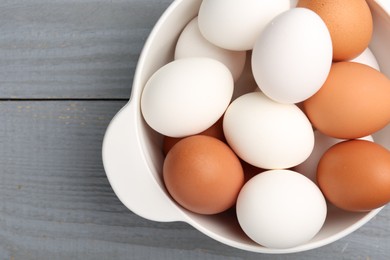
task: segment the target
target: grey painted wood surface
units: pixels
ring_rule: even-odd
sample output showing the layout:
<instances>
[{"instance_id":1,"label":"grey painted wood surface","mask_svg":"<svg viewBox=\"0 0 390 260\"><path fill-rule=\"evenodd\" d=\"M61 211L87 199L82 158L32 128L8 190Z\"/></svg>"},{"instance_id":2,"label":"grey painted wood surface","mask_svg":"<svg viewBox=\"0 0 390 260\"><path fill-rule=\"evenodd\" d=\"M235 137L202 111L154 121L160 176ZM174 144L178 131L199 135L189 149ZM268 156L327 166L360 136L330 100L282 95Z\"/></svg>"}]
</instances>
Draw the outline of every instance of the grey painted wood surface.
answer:
<instances>
[{"instance_id":1,"label":"grey painted wood surface","mask_svg":"<svg viewBox=\"0 0 390 260\"><path fill-rule=\"evenodd\" d=\"M30 0L20 0L10 1L0 0L0 99L0 221L0 260L71 259L238 259L390 259L390 207L386 208L364 227L337 242L316 250L289 255L264 255L247 252L228 247L209 238L185 223L161 223L149 221L134 214L123 206L112 191L104 172L101 159L101 148L104 132L112 117L125 103L129 95L135 65L144 41L154 23L171 1L145 0Z\"/></svg>"},{"instance_id":2,"label":"grey painted wood surface","mask_svg":"<svg viewBox=\"0 0 390 260\"><path fill-rule=\"evenodd\" d=\"M29 98L40 98L44 97L57 98L121 98L129 96L132 79L139 53L153 25L172 0L54 0L0 0L0 97Z\"/></svg>"},{"instance_id":3,"label":"grey painted wood surface","mask_svg":"<svg viewBox=\"0 0 390 260\"><path fill-rule=\"evenodd\" d=\"M386 208L374 219L365 226L349 236L337 242L319 249L297 254L279 256L261 255L230 248L212 240L186 224L182 223L161 223L145 220L127 210L115 196L106 178L102 165L100 152L103 136L107 125L114 114L126 102L122 101L21 101L0 102L0 112L2 116L0 162L0 259L222 259L314 259L317 255L324 259L384 259L390 252L390 207Z\"/></svg>"}]
</instances>

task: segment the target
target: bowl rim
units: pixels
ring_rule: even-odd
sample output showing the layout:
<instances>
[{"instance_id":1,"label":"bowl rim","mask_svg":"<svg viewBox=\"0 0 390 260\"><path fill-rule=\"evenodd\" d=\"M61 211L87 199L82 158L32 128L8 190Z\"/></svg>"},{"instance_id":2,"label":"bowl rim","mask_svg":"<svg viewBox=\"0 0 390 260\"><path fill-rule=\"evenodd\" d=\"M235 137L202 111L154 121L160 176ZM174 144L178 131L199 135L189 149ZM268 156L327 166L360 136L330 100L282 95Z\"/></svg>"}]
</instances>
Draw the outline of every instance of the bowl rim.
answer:
<instances>
[{"instance_id":1,"label":"bowl rim","mask_svg":"<svg viewBox=\"0 0 390 260\"><path fill-rule=\"evenodd\" d=\"M105 147L110 140L109 135L111 134L107 131L104 138L103 145L103 164L105 168L106 174L113 189L117 196L127 208L144 218L156 221L182 221L187 223L206 235L224 244L243 250L260 253L275 254L281 254L301 252L321 247L336 241L348 235L358 229L369 221L381 211L385 206L373 210L369 212L358 221L339 232L326 238L304 244L296 247L285 249L279 249L267 248L257 244L247 245L230 240L211 231L190 216L192 213L185 210L172 201L168 204L172 203L169 210L174 211L171 216L166 219L154 218L152 216L144 215L142 211L134 210L132 203L125 199L127 193L120 188L114 179L118 176L112 170L108 169L107 165L111 164L108 154L113 153L112 148ZM141 80L146 61L152 44L155 40L157 33L174 11L181 5L186 2L199 2L202 0L175 0L169 6L158 20L149 35L143 47L136 67L131 94L128 102L110 122L109 127L116 121L127 119L119 116L122 113L130 113L134 115L136 120L142 120L142 116L139 107L140 102L139 98L142 92L142 88L137 86L142 85ZM382 0L369 0L379 5L390 15L390 1ZM141 163L150 163L147 158L142 143L134 147L135 151L142 154L145 160ZM162 190L161 185L150 172L148 172L149 177L154 179L155 186ZM147 166L145 170L152 171L151 167ZM138 134L143 129L136 129ZM140 127L138 125L130 127ZM166 200L171 200L168 196Z\"/></svg>"}]
</instances>

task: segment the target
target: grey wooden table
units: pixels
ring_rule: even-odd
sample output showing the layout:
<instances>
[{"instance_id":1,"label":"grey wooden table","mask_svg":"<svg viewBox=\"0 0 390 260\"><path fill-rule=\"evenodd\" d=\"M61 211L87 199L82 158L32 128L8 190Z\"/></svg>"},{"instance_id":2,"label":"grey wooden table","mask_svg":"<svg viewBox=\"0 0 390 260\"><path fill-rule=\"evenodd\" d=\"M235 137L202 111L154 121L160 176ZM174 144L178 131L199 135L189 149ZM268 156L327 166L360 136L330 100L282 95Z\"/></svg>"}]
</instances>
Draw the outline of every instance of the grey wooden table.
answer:
<instances>
[{"instance_id":1,"label":"grey wooden table","mask_svg":"<svg viewBox=\"0 0 390 260\"><path fill-rule=\"evenodd\" d=\"M359 230L337 242L316 250L289 255L264 255L247 252L228 247L210 239L185 223L159 223L146 220L132 213L121 204L113 192L106 178L101 159L101 146L104 133L111 118L127 101L130 94L134 71L141 48L152 27L172 0L0 0L0 234L0 260L61 259L252 259L390 259L390 206L386 208L370 222Z\"/></svg>"}]
</instances>

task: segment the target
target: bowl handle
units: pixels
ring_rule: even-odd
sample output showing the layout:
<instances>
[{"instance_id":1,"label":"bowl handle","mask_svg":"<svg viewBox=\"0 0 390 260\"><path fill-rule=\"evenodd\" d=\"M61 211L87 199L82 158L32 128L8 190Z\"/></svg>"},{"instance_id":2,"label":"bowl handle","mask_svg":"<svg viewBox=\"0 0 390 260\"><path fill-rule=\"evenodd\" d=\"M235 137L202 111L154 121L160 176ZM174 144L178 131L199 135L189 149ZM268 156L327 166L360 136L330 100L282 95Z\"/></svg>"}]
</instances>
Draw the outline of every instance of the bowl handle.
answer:
<instances>
[{"instance_id":1,"label":"bowl handle","mask_svg":"<svg viewBox=\"0 0 390 260\"><path fill-rule=\"evenodd\" d=\"M137 131L137 112L136 107L130 102L118 112L109 125L104 137L102 151L102 156L104 168L109 181L114 191L122 203L132 211L138 215L144 218L156 221L166 222L171 221L180 221L184 219L183 213L178 207L167 195L150 171L142 150Z\"/></svg>"}]
</instances>

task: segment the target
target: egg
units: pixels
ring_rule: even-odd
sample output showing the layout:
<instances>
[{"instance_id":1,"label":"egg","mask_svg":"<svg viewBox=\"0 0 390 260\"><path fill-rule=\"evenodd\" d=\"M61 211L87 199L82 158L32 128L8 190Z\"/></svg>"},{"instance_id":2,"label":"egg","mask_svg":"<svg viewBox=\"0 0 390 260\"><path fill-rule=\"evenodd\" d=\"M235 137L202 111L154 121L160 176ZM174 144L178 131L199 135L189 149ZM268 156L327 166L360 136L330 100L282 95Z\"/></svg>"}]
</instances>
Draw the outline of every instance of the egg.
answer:
<instances>
[{"instance_id":1,"label":"egg","mask_svg":"<svg viewBox=\"0 0 390 260\"><path fill-rule=\"evenodd\" d=\"M260 92L252 92L239 97L230 104L225 113L223 123L223 130L227 141L230 146L239 157L250 164L257 167L265 169L280 169L292 167L304 161L311 154L314 144L314 136L311 124L303 112L295 104L284 104L278 103L270 99Z\"/></svg>"},{"instance_id":2,"label":"egg","mask_svg":"<svg viewBox=\"0 0 390 260\"><path fill-rule=\"evenodd\" d=\"M148 125L156 131L163 135L173 137L182 137L196 134L205 130L211 126L222 116L230 102L233 93L234 83L232 75L229 69L222 63L214 59L203 57L192 57L175 60L165 65L156 71L147 82L142 93L141 100L141 111L144 118Z\"/></svg>"},{"instance_id":3,"label":"egg","mask_svg":"<svg viewBox=\"0 0 390 260\"><path fill-rule=\"evenodd\" d=\"M203 0L200 7L198 16L199 22L199 28L203 36L212 43L222 48L239 51L252 49L257 36L270 21L273 17L290 8L290 0L269 1L247 0Z\"/></svg>"},{"instance_id":4,"label":"egg","mask_svg":"<svg viewBox=\"0 0 390 260\"><path fill-rule=\"evenodd\" d=\"M185 208L193 212L201 214L215 214L220 213L232 207L236 202L237 196L243 185L244 181L244 173L239 159L227 145L218 139L209 136L201 135L197 135L181 139L168 153L163 164L163 179L169 193L175 201Z\"/></svg>"},{"instance_id":5,"label":"egg","mask_svg":"<svg viewBox=\"0 0 390 260\"><path fill-rule=\"evenodd\" d=\"M315 140L315 144L312 152L308 158L302 163L294 167L293 170L300 173L304 175L317 184L316 175L318 163L325 152L331 147L337 143L344 141L344 139L339 139L330 137L325 135L318 131L314 131ZM373 141L372 136L366 136L360 139L364 140Z\"/></svg>"},{"instance_id":6,"label":"egg","mask_svg":"<svg viewBox=\"0 0 390 260\"><path fill-rule=\"evenodd\" d=\"M259 36L254 46L252 54L252 69L254 77L261 91L270 98L281 103L298 103L308 98L318 91L326 80L332 63L332 44L329 32L325 24L317 14L310 10L303 8L294 8L277 16L270 22Z\"/></svg>"},{"instance_id":7,"label":"egg","mask_svg":"<svg viewBox=\"0 0 390 260\"><path fill-rule=\"evenodd\" d=\"M336 61L348 60L356 57L367 48L371 40L373 29L373 24L371 12L368 5L365 0L344 0L340 1L330 0L299 0L297 6L300 7L304 7L314 11L324 20L331 34L333 50L333 59Z\"/></svg>"},{"instance_id":8,"label":"egg","mask_svg":"<svg viewBox=\"0 0 390 260\"><path fill-rule=\"evenodd\" d=\"M221 48L211 43L205 39L202 35L199 30L198 23L198 17L196 17L189 22L181 33L178 40L176 44L174 56L176 60L177 59L191 57L207 57L215 59L221 62L227 66L231 72L234 80L235 81L240 77L245 65L246 55L246 51L232 51Z\"/></svg>"},{"instance_id":9,"label":"egg","mask_svg":"<svg viewBox=\"0 0 390 260\"><path fill-rule=\"evenodd\" d=\"M304 110L315 128L325 134L336 138L345 139L352 139L370 135L386 126L390 121L390 80L382 73L366 65L353 62L338 62L333 64L328 77L325 83L317 93L303 102Z\"/></svg>"},{"instance_id":10,"label":"egg","mask_svg":"<svg viewBox=\"0 0 390 260\"><path fill-rule=\"evenodd\" d=\"M293 171L287 170L270 170L259 174L250 179L242 188L239 194L236 205L237 217L240 225L244 232L254 241L266 247L273 248L289 248L297 246L306 242L313 238L319 231L323 225L326 218L327 208L325 199L318 187L306 177Z\"/></svg>"},{"instance_id":11,"label":"egg","mask_svg":"<svg viewBox=\"0 0 390 260\"><path fill-rule=\"evenodd\" d=\"M350 211L368 211L382 206L390 202L390 152L379 144L363 140L351 140L338 143L325 152L318 165L317 180L324 195L332 204L342 209Z\"/></svg>"}]
</instances>

